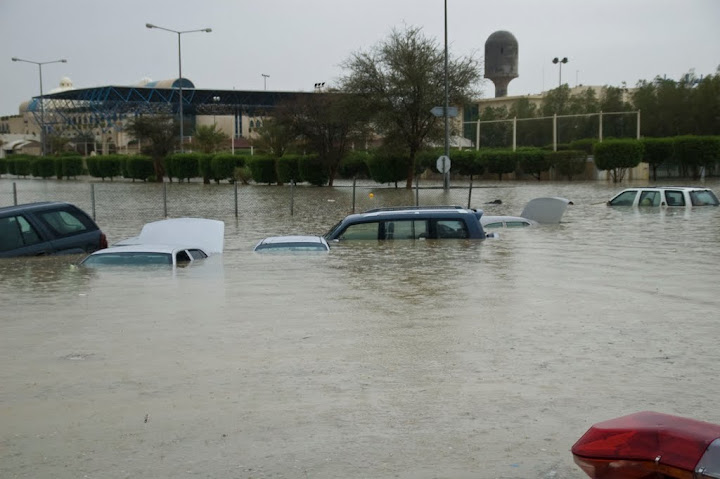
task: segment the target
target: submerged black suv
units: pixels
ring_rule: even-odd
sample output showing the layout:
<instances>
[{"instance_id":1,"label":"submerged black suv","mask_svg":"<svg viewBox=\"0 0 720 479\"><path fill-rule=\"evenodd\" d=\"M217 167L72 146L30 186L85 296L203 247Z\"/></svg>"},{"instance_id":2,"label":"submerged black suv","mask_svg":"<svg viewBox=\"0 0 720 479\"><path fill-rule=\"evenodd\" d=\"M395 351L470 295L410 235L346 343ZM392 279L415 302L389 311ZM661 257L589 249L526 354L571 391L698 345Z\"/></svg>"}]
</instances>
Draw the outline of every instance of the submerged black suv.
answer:
<instances>
[{"instance_id":1,"label":"submerged black suv","mask_svg":"<svg viewBox=\"0 0 720 479\"><path fill-rule=\"evenodd\" d=\"M483 214L482 210L468 209L458 206L380 208L367 211L363 213L350 215L334 226L323 236L329 241L354 240L436 239L484 239L488 237L484 231L479 219Z\"/></svg>"},{"instance_id":2,"label":"submerged black suv","mask_svg":"<svg viewBox=\"0 0 720 479\"><path fill-rule=\"evenodd\" d=\"M94 221L84 212L72 204L61 202L40 202L0 208L0 257L27 256L58 254L71 254L90 253L108 246L107 239Z\"/></svg>"}]
</instances>

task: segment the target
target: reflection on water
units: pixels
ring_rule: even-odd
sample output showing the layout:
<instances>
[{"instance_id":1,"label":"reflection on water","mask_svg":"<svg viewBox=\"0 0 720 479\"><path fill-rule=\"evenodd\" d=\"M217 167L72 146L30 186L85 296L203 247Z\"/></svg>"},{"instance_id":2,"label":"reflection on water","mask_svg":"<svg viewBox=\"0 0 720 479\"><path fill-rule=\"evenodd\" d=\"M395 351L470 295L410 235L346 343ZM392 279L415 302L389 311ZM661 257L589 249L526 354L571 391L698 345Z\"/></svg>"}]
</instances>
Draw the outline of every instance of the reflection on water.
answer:
<instances>
[{"instance_id":1,"label":"reflection on water","mask_svg":"<svg viewBox=\"0 0 720 479\"><path fill-rule=\"evenodd\" d=\"M561 225L501 231L497 240L335 244L329 255L259 255L250 250L260 238L277 234L321 234L348 212L322 195L327 189L308 190L295 216L270 208L264 214L208 215L226 221L226 252L185 268L89 270L74 267L79 257L21 258L0 261L0 425L0 477L404 477L583 478L567 451L592 423L641 410L654 410L720 423L715 404L720 388L712 379L716 374L720 208L681 210L610 209L604 203L618 188L604 184L530 184L477 189L477 204L491 214L519 214L526 201L537 196L564 196L573 200ZM137 234L145 219L120 215L98 219L113 241ZM406 202L407 191L382 190L383 202ZM499 197L501 205L483 204Z\"/></svg>"}]
</instances>

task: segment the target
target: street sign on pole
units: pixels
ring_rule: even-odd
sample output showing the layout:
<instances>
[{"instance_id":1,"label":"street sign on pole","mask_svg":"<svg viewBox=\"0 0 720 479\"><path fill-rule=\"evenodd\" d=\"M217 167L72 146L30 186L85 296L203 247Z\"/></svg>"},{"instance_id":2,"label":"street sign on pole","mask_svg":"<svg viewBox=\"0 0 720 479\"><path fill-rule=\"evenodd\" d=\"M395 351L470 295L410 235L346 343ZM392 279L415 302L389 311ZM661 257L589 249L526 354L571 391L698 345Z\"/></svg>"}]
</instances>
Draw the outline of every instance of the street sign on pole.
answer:
<instances>
[{"instance_id":1,"label":"street sign on pole","mask_svg":"<svg viewBox=\"0 0 720 479\"><path fill-rule=\"evenodd\" d=\"M438 158L438 159L436 163L436 167L439 172L444 174L449 172L450 171L451 163L450 158L447 156L443 155Z\"/></svg>"},{"instance_id":2,"label":"street sign on pole","mask_svg":"<svg viewBox=\"0 0 720 479\"><path fill-rule=\"evenodd\" d=\"M444 117L444 107L438 106L431 109L430 112L436 117ZM457 117L459 113L457 107L447 107L447 116L451 118Z\"/></svg>"}]
</instances>

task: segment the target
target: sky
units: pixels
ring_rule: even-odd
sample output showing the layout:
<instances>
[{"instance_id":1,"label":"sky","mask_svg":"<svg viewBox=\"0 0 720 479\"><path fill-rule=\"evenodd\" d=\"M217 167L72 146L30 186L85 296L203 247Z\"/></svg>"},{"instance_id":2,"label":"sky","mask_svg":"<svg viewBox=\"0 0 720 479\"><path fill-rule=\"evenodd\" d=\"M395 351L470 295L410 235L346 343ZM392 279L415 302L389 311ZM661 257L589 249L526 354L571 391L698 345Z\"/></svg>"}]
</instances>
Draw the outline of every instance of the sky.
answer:
<instances>
[{"instance_id":1,"label":"sky","mask_svg":"<svg viewBox=\"0 0 720 479\"><path fill-rule=\"evenodd\" d=\"M447 33L450 56L473 56L482 63L485 40L495 31L508 30L519 42L519 76L509 84L508 95L535 94L556 87L560 82L558 65L552 63L553 57L568 57L568 63L562 66L562 82L571 85L633 86L640 80L651 80L659 75L676 80L692 69L698 75L714 74L720 64L720 0L304 0L0 0L0 116L17 114L20 103L40 94L38 66L10 60L14 57L40 62L67 59L67 63L43 65L43 91L47 93L58 86L62 77L69 77L76 88L137 84L144 78L160 80L178 77L177 34L145 27L146 22L174 30L212 29L212 33L188 33L181 36L183 76L202 89L312 91L315 83L322 82L331 87L345 72L342 65L353 53L371 50L394 30L420 26L424 34L444 46L444 6L447 1ZM483 98L494 96L494 86L485 79L479 86Z\"/></svg>"}]
</instances>

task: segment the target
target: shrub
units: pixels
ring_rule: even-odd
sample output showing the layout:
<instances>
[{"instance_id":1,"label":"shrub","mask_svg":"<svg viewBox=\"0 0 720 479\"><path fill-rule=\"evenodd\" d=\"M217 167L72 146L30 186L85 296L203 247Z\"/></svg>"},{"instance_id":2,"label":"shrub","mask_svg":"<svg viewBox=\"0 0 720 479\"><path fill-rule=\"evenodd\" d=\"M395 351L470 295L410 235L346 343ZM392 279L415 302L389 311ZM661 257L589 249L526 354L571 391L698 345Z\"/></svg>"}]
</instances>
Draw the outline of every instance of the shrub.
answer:
<instances>
[{"instance_id":1,"label":"shrub","mask_svg":"<svg viewBox=\"0 0 720 479\"><path fill-rule=\"evenodd\" d=\"M579 150L584 151L587 155L591 155L593 152L593 146L598 140L591 138L583 138L585 139L580 139L572 141L569 145L571 150Z\"/></svg>"},{"instance_id":2,"label":"shrub","mask_svg":"<svg viewBox=\"0 0 720 479\"><path fill-rule=\"evenodd\" d=\"M212 156L210 161L212 176L218 184L220 180L228 180L232 182L234 181L234 172L236 168L244 166L245 162L245 157L238 155L234 155L226 153L221 153Z\"/></svg>"},{"instance_id":3,"label":"shrub","mask_svg":"<svg viewBox=\"0 0 720 479\"><path fill-rule=\"evenodd\" d=\"M248 166L239 167L235 168L234 173L234 178L236 182L239 181L246 186L252 178L252 172Z\"/></svg>"},{"instance_id":4,"label":"shrub","mask_svg":"<svg viewBox=\"0 0 720 479\"><path fill-rule=\"evenodd\" d=\"M479 160L481 156L481 152L476 150L453 150L451 153L451 170L465 176L482 175L485 171L485 163Z\"/></svg>"},{"instance_id":5,"label":"shrub","mask_svg":"<svg viewBox=\"0 0 720 479\"><path fill-rule=\"evenodd\" d=\"M299 159L302 158L298 155L284 155L276 160L277 177L278 183L290 183L292 180L299 181L301 177L299 171Z\"/></svg>"},{"instance_id":6,"label":"shrub","mask_svg":"<svg viewBox=\"0 0 720 479\"><path fill-rule=\"evenodd\" d=\"M657 180L657 169L661 164L673 162L674 160L674 146L672 138L643 138L641 141L644 147L643 161L649 164L652 170L654 180Z\"/></svg>"},{"instance_id":7,"label":"shrub","mask_svg":"<svg viewBox=\"0 0 720 479\"><path fill-rule=\"evenodd\" d=\"M617 139L595 143L593 150L595 163L598 169L610 171L614 183L622 181L627 169L632 168L638 165L642 159L643 155L643 145L639 140Z\"/></svg>"},{"instance_id":8,"label":"shrub","mask_svg":"<svg viewBox=\"0 0 720 479\"><path fill-rule=\"evenodd\" d=\"M9 159L8 168L10 173L17 176L21 176L25 177L31 174L31 164L32 158L28 155L14 155Z\"/></svg>"},{"instance_id":9,"label":"shrub","mask_svg":"<svg viewBox=\"0 0 720 479\"><path fill-rule=\"evenodd\" d=\"M486 150L481 152L481 160L486 166L488 172L490 173L497 174L500 181L502 180L502 175L505 174L515 172L517 165L516 156L512 151L506 150Z\"/></svg>"},{"instance_id":10,"label":"shrub","mask_svg":"<svg viewBox=\"0 0 720 479\"><path fill-rule=\"evenodd\" d=\"M342 159L338 168L338 173L341 178L369 178L369 172L367 164L370 154L366 151L360 151L354 150L348 152Z\"/></svg>"},{"instance_id":11,"label":"shrub","mask_svg":"<svg viewBox=\"0 0 720 479\"><path fill-rule=\"evenodd\" d=\"M99 161L100 156L89 156L86 160L87 169L90 176L97 178L102 177L100 176Z\"/></svg>"},{"instance_id":12,"label":"shrub","mask_svg":"<svg viewBox=\"0 0 720 479\"><path fill-rule=\"evenodd\" d=\"M545 153L549 163L554 167L557 174L570 180L574 177L585 173L588 154L582 150L566 150L564 151L551 152Z\"/></svg>"},{"instance_id":13,"label":"shrub","mask_svg":"<svg viewBox=\"0 0 720 479\"><path fill-rule=\"evenodd\" d=\"M142 155L130 155L125 160L125 171L124 176L133 180L141 180L145 181L149 178L154 175L154 167L152 158Z\"/></svg>"},{"instance_id":14,"label":"shrub","mask_svg":"<svg viewBox=\"0 0 720 479\"><path fill-rule=\"evenodd\" d=\"M253 180L257 183L265 183L269 184L277 182L277 174L275 164L275 157L255 155L248 162L252 175Z\"/></svg>"},{"instance_id":15,"label":"shrub","mask_svg":"<svg viewBox=\"0 0 720 479\"><path fill-rule=\"evenodd\" d=\"M310 155L306 156L298 157L298 169L301 181L307 182L316 186L321 186L327 184L329 181L329 176L327 168L317 155Z\"/></svg>"},{"instance_id":16,"label":"shrub","mask_svg":"<svg viewBox=\"0 0 720 479\"><path fill-rule=\"evenodd\" d=\"M202 154L196 153L178 153L169 156L166 160L167 174L169 178L177 178L179 182L185 179L189 182L191 178L199 177L199 159Z\"/></svg>"},{"instance_id":17,"label":"shrub","mask_svg":"<svg viewBox=\"0 0 720 479\"><path fill-rule=\"evenodd\" d=\"M407 178L409 158L401 153L387 150L377 150L369 156L367 163L369 172L371 178L378 183L395 183L397 187L397 182Z\"/></svg>"},{"instance_id":18,"label":"shrub","mask_svg":"<svg viewBox=\"0 0 720 479\"><path fill-rule=\"evenodd\" d=\"M551 160L546 151L538 148L523 148L517 150L515 154L519 167L523 173L531 175L540 180L541 174L549 170L552 165Z\"/></svg>"},{"instance_id":19,"label":"shrub","mask_svg":"<svg viewBox=\"0 0 720 479\"><path fill-rule=\"evenodd\" d=\"M198 158L198 170L199 176L203 178L203 183L209 184L211 179L213 179L217 182L219 182L219 178L213 176L212 167L211 163L214 156L213 154L201 154Z\"/></svg>"},{"instance_id":20,"label":"shrub","mask_svg":"<svg viewBox=\"0 0 720 479\"><path fill-rule=\"evenodd\" d=\"M46 179L51 177L55 175L55 162L54 158L45 156L40 156L31 161L31 170L32 176L41 178Z\"/></svg>"},{"instance_id":21,"label":"shrub","mask_svg":"<svg viewBox=\"0 0 720 479\"><path fill-rule=\"evenodd\" d=\"M720 157L720 138L711 136L691 136L676 136L673 141L674 147L674 154L686 175L691 171L694 179L700 177L700 169L704 167L711 167Z\"/></svg>"},{"instance_id":22,"label":"shrub","mask_svg":"<svg viewBox=\"0 0 720 479\"><path fill-rule=\"evenodd\" d=\"M5 174L8 172L8 164L7 159L3 158L0 158L0 175Z\"/></svg>"},{"instance_id":23,"label":"shrub","mask_svg":"<svg viewBox=\"0 0 720 479\"><path fill-rule=\"evenodd\" d=\"M76 155L72 156L68 155L56 159L56 162L60 162L60 170L61 176L67 178L80 176L84 173L83 157Z\"/></svg>"}]
</instances>

